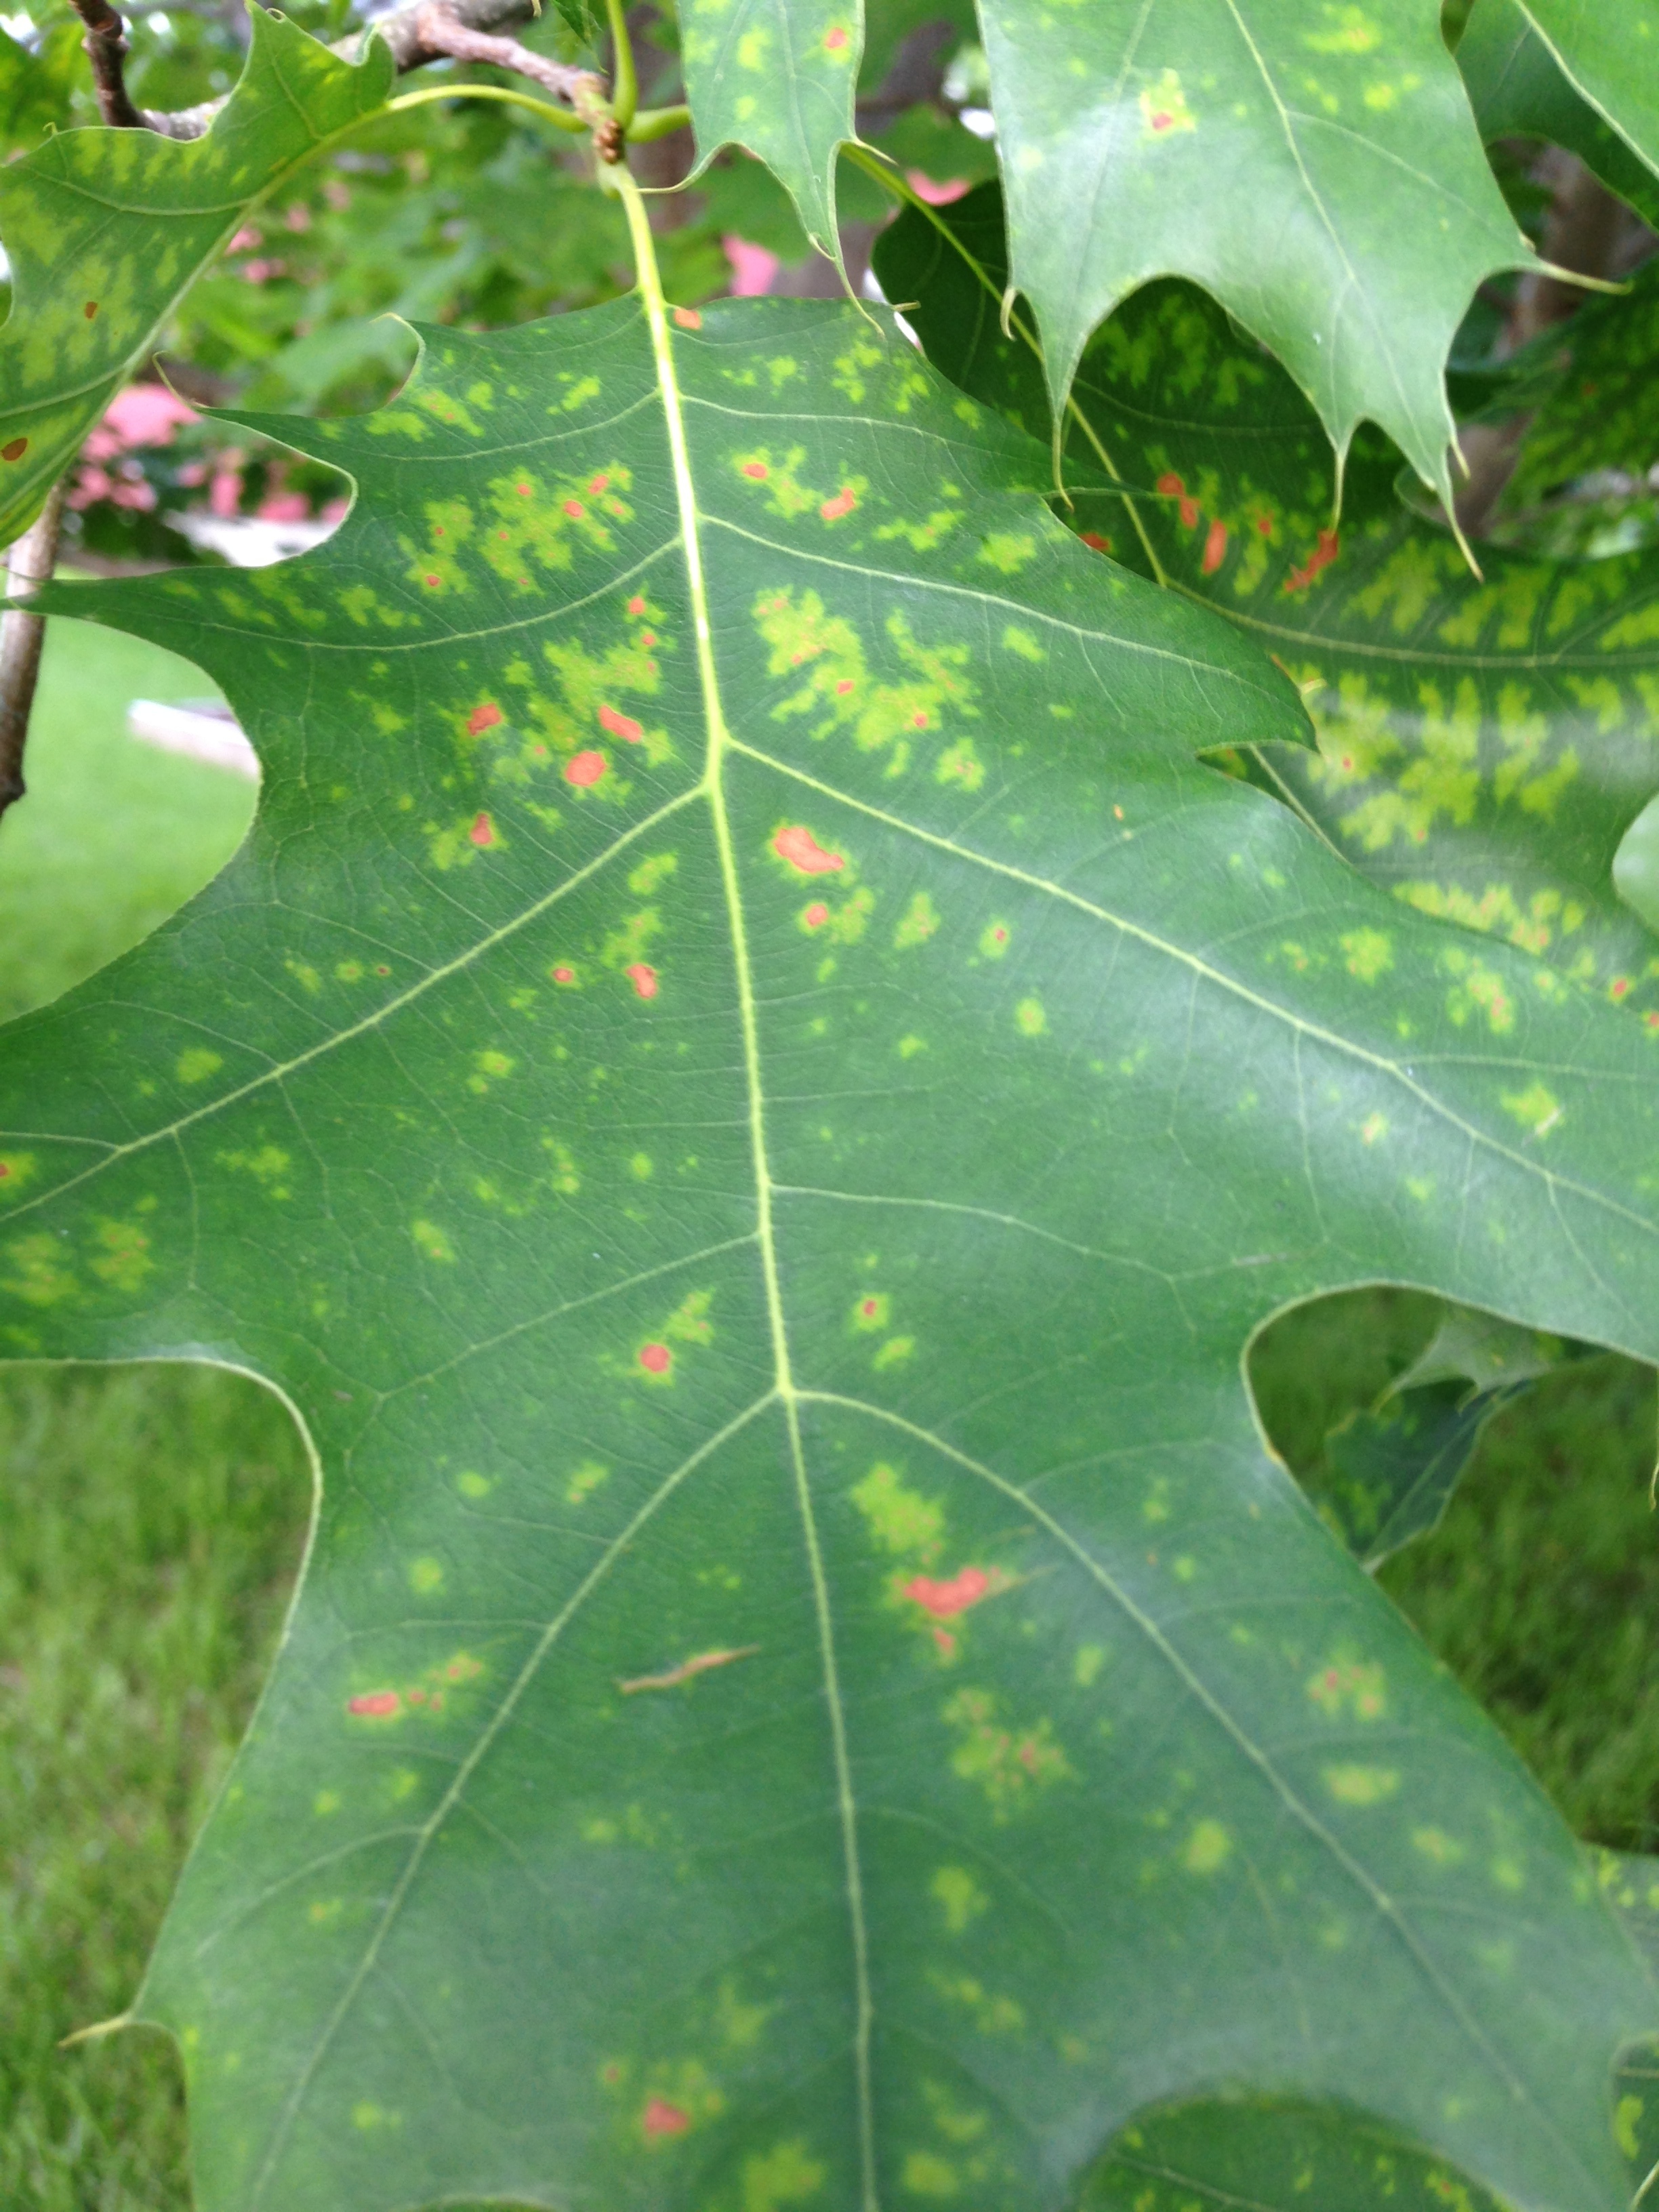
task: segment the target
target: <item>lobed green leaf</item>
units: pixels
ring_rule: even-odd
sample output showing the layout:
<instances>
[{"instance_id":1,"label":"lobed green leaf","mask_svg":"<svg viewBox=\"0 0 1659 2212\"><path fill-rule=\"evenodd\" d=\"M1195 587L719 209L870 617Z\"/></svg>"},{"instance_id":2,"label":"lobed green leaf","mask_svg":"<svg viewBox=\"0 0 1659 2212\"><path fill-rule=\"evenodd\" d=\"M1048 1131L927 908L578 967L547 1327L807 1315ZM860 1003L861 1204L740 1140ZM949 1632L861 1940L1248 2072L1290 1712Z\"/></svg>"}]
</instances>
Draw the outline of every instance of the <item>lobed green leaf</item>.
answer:
<instances>
[{"instance_id":1,"label":"lobed green leaf","mask_svg":"<svg viewBox=\"0 0 1659 2212\"><path fill-rule=\"evenodd\" d=\"M732 301L668 322L655 295L489 337L434 331L416 382L380 414L302 430L359 488L339 535L299 563L55 589L50 605L181 646L222 683L267 771L257 828L227 874L145 946L8 1034L0 1082L0 1346L27 1357L210 1356L263 1375L303 1414L321 1477L309 1562L272 1683L183 1883L137 2008L185 2048L203 2212L359 2212L478 2197L694 2212L952 2202L967 2212L1056 2212L1138 2112L1237 2086L1360 2111L1531 2212L1619 2212L1628 2185L1609 2122L1609 2063L1656 2016L1654 1989L1572 1839L1509 1752L1261 1449L1240 1365L1251 1332L1287 1302L1376 1278L1415 1282L1541 1327L1659 1352L1654 1038L1498 945L1474 1002L1463 942L1386 898L1273 802L1194 757L1298 735L1297 698L1246 636L1080 547L1038 496L1048 459L848 306Z\"/></svg>"},{"instance_id":2,"label":"lobed green leaf","mask_svg":"<svg viewBox=\"0 0 1659 2212\"><path fill-rule=\"evenodd\" d=\"M384 104L393 73L390 52L374 39L360 65L349 66L282 16L250 6L252 41L243 76L205 136L183 143L141 129L92 128L61 132L24 157L0 167L0 230L12 270L12 309L0 332L0 543L25 529L114 393L155 347L170 313L240 226L249 207L331 139Z\"/></svg>"},{"instance_id":3,"label":"lobed green leaf","mask_svg":"<svg viewBox=\"0 0 1659 2212\"><path fill-rule=\"evenodd\" d=\"M1342 455L1362 419L1382 424L1425 482L1450 495L1447 454L1453 428L1442 374L1451 341L1475 289L1488 274L1531 261L1486 163L1457 70L1439 38L1436 11L1410 0L1372 0L1369 6L1288 9L1240 0L1109 0L1082 12L1035 0L985 0L984 23L1009 212L1012 282L1030 301L1044 349L1051 402L1062 404L1091 332L1128 295L1153 277L1180 275L1200 283L1282 359Z\"/></svg>"},{"instance_id":4,"label":"lobed green leaf","mask_svg":"<svg viewBox=\"0 0 1659 2212\"><path fill-rule=\"evenodd\" d=\"M1275 753L1265 775L1355 866L1427 915L1517 945L1547 963L1534 989L1582 984L1632 1007L1659 1033L1659 947L1615 890L1611 870L1622 838L1652 791L1659 691L1659 556L1645 551L1591 562L1552 562L1483 549L1484 577L1473 576L1449 533L1410 513L1395 495L1399 456L1374 437L1355 449L1340 526L1333 514L1328 455L1317 421L1288 376L1194 288L1149 286L1103 327L1079 372L1066 427L1076 526L1091 543L1229 617L1297 681L1319 736L1317 753ZM1005 265L995 188L984 187L947 209L908 213L880 244L877 265L893 295L921 302L910 318L934 362L966 389L1042 434L1048 419L1043 380L1029 343L1001 336L994 308ZM1492 1021L1484 956L1468 951L1466 1019Z\"/></svg>"},{"instance_id":5,"label":"lobed green leaf","mask_svg":"<svg viewBox=\"0 0 1659 2212\"><path fill-rule=\"evenodd\" d=\"M744 146L768 164L791 193L809 239L840 266L841 249L836 212L836 165L839 148L856 137L853 106L863 42L863 10L859 0L686 0L681 12L681 46L686 91L701 157L704 162L726 143Z\"/></svg>"}]
</instances>

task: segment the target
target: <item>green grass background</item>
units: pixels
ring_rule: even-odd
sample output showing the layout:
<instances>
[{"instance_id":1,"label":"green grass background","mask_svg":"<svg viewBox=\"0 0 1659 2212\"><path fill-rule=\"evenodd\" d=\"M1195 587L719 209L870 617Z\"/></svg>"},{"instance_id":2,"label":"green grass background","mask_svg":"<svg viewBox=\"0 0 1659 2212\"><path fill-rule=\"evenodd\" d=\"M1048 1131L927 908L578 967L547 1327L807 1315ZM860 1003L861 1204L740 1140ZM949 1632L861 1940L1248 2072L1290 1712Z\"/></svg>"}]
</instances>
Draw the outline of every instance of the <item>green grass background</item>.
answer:
<instances>
[{"instance_id":1,"label":"green grass background","mask_svg":"<svg viewBox=\"0 0 1659 2212\"><path fill-rule=\"evenodd\" d=\"M125 2033L60 2051L58 2039L126 2007L183 1857L252 1709L297 1567L310 1497L302 1451L283 1409L247 1379L201 1368L46 1369L0 1366L0 2212L183 2212L188 2203L177 2063L164 2038ZM1659 1531L1648 1499L1656 1445L1653 1373L1606 1356L1564 1369L1493 1423L1439 1530L1384 1567L1382 1583L1509 1735L1579 1833L1625 1849L1659 1849ZM246 830L252 789L223 772L155 753L125 735L128 700L198 698L210 688L189 665L131 641L61 622L52 624L29 760L30 796L0 827L0 1018L47 1000L134 942L211 876ZM1316 1489L1327 1430L1407 1365L1432 1328L1432 1304L1399 1291L1334 1298L1282 1318L1258 1344L1251 1370L1265 1423L1292 1466Z\"/></svg>"}]
</instances>

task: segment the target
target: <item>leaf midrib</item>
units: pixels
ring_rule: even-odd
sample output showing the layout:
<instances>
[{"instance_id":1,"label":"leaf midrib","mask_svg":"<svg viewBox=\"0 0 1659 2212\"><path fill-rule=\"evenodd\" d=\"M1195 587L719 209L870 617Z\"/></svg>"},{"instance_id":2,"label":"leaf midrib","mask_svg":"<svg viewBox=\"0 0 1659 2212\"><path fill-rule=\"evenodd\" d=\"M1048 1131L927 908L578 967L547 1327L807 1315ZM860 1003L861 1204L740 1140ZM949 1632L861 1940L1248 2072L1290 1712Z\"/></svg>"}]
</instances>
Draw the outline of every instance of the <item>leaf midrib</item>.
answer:
<instances>
[{"instance_id":1,"label":"leaf midrib","mask_svg":"<svg viewBox=\"0 0 1659 2212\"><path fill-rule=\"evenodd\" d=\"M741 1027L757 1211L756 1225L775 1365L774 1391L784 1412L796 1500L811 1586L833 1761L854 1978L854 2070L858 2116L861 2212L880 2212L876 2172L871 2050L873 2010L855 1798L835 1640L830 1588L806 1466L772 1214L773 1182L767 1150L764 1088L761 1075L757 998L749 955L744 901L725 793L725 755L736 748L726 724L712 641L712 628L702 559L702 526L666 308L643 200L624 166L617 177L632 235L667 430L695 631L698 672L708 732L704 788L709 804L730 931Z\"/></svg>"}]
</instances>

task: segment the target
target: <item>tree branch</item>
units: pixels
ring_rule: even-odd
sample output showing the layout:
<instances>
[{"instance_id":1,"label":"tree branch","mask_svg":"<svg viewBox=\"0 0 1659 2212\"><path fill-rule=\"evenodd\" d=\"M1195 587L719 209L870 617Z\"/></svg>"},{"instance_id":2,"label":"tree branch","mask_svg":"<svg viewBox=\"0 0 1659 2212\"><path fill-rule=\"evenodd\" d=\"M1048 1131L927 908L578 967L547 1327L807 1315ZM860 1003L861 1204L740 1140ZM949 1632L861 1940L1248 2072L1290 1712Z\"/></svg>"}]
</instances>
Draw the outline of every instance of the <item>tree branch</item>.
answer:
<instances>
[{"instance_id":1,"label":"tree branch","mask_svg":"<svg viewBox=\"0 0 1659 2212\"><path fill-rule=\"evenodd\" d=\"M83 48L88 58L101 119L107 125L126 128L143 127L144 118L131 101L125 83L124 62L129 50L122 16L104 0L70 0L85 27Z\"/></svg>"},{"instance_id":2,"label":"tree branch","mask_svg":"<svg viewBox=\"0 0 1659 2212\"><path fill-rule=\"evenodd\" d=\"M40 665L45 629L44 617L13 608L0 617L0 816L25 793L23 758ZM8 584L14 597L25 597L50 579L55 566L65 490L61 481L52 490L34 525L9 548Z\"/></svg>"},{"instance_id":3,"label":"tree branch","mask_svg":"<svg viewBox=\"0 0 1659 2212\"><path fill-rule=\"evenodd\" d=\"M391 25L398 25L398 45L392 49L400 70L411 69L426 61L446 58L490 65L524 75L566 102L589 125L602 158L614 161L620 141L619 127L609 112L605 84L598 75L544 58L511 38L489 33L468 21L456 0L417 0L417 5L384 20L378 27L384 37ZM407 46L409 58L404 59L398 47Z\"/></svg>"}]
</instances>

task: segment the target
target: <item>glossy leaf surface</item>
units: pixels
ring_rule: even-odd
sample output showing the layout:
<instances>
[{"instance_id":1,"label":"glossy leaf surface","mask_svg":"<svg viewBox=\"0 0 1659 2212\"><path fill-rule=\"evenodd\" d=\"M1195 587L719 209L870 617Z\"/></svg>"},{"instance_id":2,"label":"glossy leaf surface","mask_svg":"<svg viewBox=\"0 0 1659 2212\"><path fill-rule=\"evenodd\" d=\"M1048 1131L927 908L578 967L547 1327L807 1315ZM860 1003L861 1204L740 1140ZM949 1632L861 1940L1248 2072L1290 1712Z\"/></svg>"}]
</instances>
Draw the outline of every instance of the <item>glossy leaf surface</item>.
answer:
<instances>
[{"instance_id":1,"label":"glossy leaf surface","mask_svg":"<svg viewBox=\"0 0 1659 2212\"><path fill-rule=\"evenodd\" d=\"M361 65L349 67L281 16L251 8L252 43L245 71L229 101L203 138L181 143L144 130L94 128L61 132L21 159L0 167L0 234L12 270L12 307L0 339L0 542L24 529L110 398L156 343L162 325L181 296L238 228L250 204L310 158L322 144L382 104L393 76L390 53L375 40Z\"/></svg>"},{"instance_id":2,"label":"glossy leaf surface","mask_svg":"<svg viewBox=\"0 0 1659 2212\"><path fill-rule=\"evenodd\" d=\"M702 161L727 143L744 146L768 164L789 191L811 241L839 263L841 252L836 217L836 161L839 145L855 137L854 103L863 41L863 17L858 0L685 0L681 11L681 45L686 90Z\"/></svg>"},{"instance_id":3,"label":"glossy leaf surface","mask_svg":"<svg viewBox=\"0 0 1659 2212\"><path fill-rule=\"evenodd\" d=\"M338 537L301 563L58 590L52 604L185 647L222 684L268 770L252 842L219 883L143 949L9 1033L0 1070L0 1344L23 1356L203 1352L268 1376L304 1413L322 1472L319 1522L277 1673L177 1899L140 2005L185 2048L203 2212L356 2212L485 2197L681 2212L951 2203L967 2212L1056 2212L1138 2110L1238 2082L1364 2110L1534 2212L1619 2212L1627 2184L1610 2127L1609 2063L1659 2002L1573 1841L1509 1752L1261 1449L1240 1367L1251 1330L1287 1301L1382 1276L1645 1352L1659 1351L1653 1039L1501 946L1472 1021L1462 945L1359 879L1276 802L1198 763L1200 749L1297 738L1296 698L1247 638L1081 548L1036 496L1048 459L848 307L753 301L653 324L630 302L483 339L436 332L418 384L377 416L303 427L361 492Z\"/></svg>"},{"instance_id":4,"label":"glossy leaf surface","mask_svg":"<svg viewBox=\"0 0 1659 2212\"><path fill-rule=\"evenodd\" d=\"M1064 395L1091 331L1131 291L1159 275L1186 276L1204 286L1284 362L1341 452L1363 418L1382 424L1425 482L1449 489L1447 452L1453 430L1442 374L1452 337L1481 280L1531 258L1489 171L1457 70L1440 40L1436 11L1413 0L1378 0L1365 8L1285 8L1242 0L1105 0L1085 11L1037 0L987 0L982 11L1009 206L1012 279L1035 310L1055 403Z\"/></svg>"},{"instance_id":5,"label":"glossy leaf surface","mask_svg":"<svg viewBox=\"0 0 1659 2212\"><path fill-rule=\"evenodd\" d=\"M1104 328L1080 371L1067 430L1070 465L1100 480L1106 467L1151 497L1078 488L1073 518L1091 541L1227 615L1298 682L1320 736L1317 755L1275 754L1266 772L1357 866L1428 914L1526 947L1559 974L1636 1007L1659 1030L1659 946L1614 890L1611 868L1622 836L1659 781L1659 555L1638 552L1588 564L1530 559L1483 547L1484 580L1473 577L1448 533L1413 516L1395 495L1399 457L1375 439L1355 451L1340 528L1332 526L1329 455L1313 414L1285 374L1193 288L1148 287ZM938 366L1041 436L1048 422L1042 379L1029 345L1001 337L994 308L1004 268L996 190L985 186L951 208L907 215L881 244L877 264L890 295L923 302L910 317ZM1468 1012L1492 990L1481 955L1469 953Z\"/></svg>"}]
</instances>

